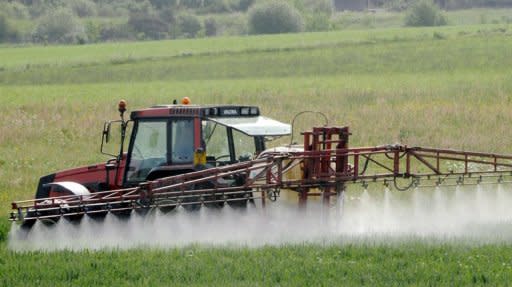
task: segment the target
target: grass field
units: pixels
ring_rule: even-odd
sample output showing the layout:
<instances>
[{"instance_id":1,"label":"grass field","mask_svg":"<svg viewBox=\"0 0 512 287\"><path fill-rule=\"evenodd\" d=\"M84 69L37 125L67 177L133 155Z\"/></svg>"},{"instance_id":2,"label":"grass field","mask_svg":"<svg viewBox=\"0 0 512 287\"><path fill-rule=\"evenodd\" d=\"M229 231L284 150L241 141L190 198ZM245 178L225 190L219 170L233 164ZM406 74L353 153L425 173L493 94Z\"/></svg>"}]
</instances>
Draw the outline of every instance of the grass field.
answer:
<instances>
[{"instance_id":1,"label":"grass field","mask_svg":"<svg viewBox=\"0 0 512 287\"><path fill-rule=\"evenodd\" d=\"M400 245L390 246L353 245L323 246L306 244L277 247L266 247L258 249L234 248L208 248L195 246L167 251L140 249L130 251L76 252L63 252L47 254L41 252L17 254L1 249L0 270L3 274L0 283L4 286L27 286L35 283L39 286L152 286L160 285L187 286L360 286L385 286L414 285L429 286L452 285L458 286L505 285L512 280L512 266L510 259L512 252L509 246L492 245L478 246L465 246L445 244L433 245L422 243L405 243ZM41 269L51 272L45 274Z\"/></svg>"},{"instance_id":2,"label":"grass field","mask_svg":"<svg viewBox=\"0 0 512 287\"><path fill-rule=\"evenodd\" d=\"M299 111L312 109L324 111L332 124L349 125L353 132L352 146L397 143L508 153L512 153L512 135L509 130L512 105L512 29L504 24L490 25L405 29L378 29L325 33L189 40L65 47L0 48L0 193L0 215L6 219L12 199L32 198L39 176L61 169L106 160L98 153L103 120L117 118L116 103L123 97L133 109L188 96L196 103L239 103L260 105L264 114L288 122ZM401 245L299 245L258 248L207 248L191 246L183 249L122 251L33 253L18 254L6 249L6 236L9 225L4 219L0 223L0 286L51 285L292 285L506 285L511 279L510 245L428 244L424 242L412 242ZM301 130L320 120L306 117L299 124Z\"/></svg>"}]
</instances>

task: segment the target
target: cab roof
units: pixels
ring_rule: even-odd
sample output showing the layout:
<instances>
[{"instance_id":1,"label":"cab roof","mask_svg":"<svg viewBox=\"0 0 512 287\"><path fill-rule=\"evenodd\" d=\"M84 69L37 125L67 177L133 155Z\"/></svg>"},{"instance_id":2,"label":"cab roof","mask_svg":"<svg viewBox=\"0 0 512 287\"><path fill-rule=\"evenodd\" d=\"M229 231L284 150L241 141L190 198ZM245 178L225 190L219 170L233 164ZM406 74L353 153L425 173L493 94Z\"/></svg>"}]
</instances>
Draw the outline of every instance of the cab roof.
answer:
<instances>
[{"instance_id":1,"label":"cab roof","mask_svg":"<svg viewBox=\"0 0 512 287\"><path fill-rule=\"evenodd\" d=\"M131 119L149 118L156 117L165 117L182 116L186 117L189 116L196 117L194 116L207 117L243 117L258 116L260 115L259 108L255 106L220 105L157 105L146 109L136 110L131 112Z\"/></svg>"},{"instance_id":2,"label":"cab roof","mask_svg":"<svg viewBox=\"0 0 512 287\"><path fill-rule=\"evenodd\" d=\"M224 105L157 105L146 109L131 111L131 120L150 118L195 117L199 117L207 119L217 123L221 125L230 127L250 136L277 136L288 135L292 132L290 125L260 115L259 107L253 106Z\"/></svg>"}]
</instances>

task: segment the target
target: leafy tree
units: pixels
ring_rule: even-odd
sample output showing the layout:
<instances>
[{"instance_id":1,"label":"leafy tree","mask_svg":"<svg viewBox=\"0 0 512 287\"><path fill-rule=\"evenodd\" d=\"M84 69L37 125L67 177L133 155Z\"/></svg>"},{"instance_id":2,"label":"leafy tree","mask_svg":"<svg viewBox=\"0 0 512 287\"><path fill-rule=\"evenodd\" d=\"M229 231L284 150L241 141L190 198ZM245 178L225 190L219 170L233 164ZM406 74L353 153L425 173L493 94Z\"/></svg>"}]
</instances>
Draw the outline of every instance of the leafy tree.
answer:
<instances>
[{"instance_id":1,"label":"leafy tree","mask_svg":"<svg viewBox=\"0 0 512 287\"><path fill-rule=\"evenodd\" d=\"M330 0L295 0L294 4L301 12L305 20L305 31L328 31L331 25L330 19L334 10L333 2Z\"/></svg>"},{"instance_id":2,"label":"leafy tree","mask_svg":"<svg viewBox=\"0 0 512 287\"><path fill-rule=\"evenodd\" d=\"M197 34L201 29L201 24L199 20L196 16L189 14L183 14L178 16L177 21L180 30L183 36L187 37L188 38L192 38L196 36Z\"/></svg>"},{"instance_id":3,"label":"leafy tree","mask_svg":"<svg viewBox=\"0 0 512 287\"><path fill-rule=\"evenodd\" d=\"M237 9L236 10L242 11L246 11L254 4L255 0L239 0Z\"/></svg>"},{"instance_id":4,"label":"leafy tree","mask_svg":"<svg viewBox=\"0 0 512 287\"><path fill-rule=\"evenodd\" d=\"M319 13L323 14L328 15L330 16L333 12L334 10L333 1L329 0L294 0L294 6L298 9L303 12L312 13Z\"/></svg>"},{"instance_id":5,"label":"leafy tree","mask_svg":"<svg viewBox=\"0 0 512 287\"><path fill-rule=\"evenodd\" d=\"M9 30L10 30L7 18L4 14L0 14L0 42L1 42L5 41L8 37Z\"/></svg>"},{"instance_id":6,"label":"leafy tree","mask_svg":"<svg viewBox=\"0 0 512 287\"><path fill-rule=\"evenodd\" d=\"M19 41L21 37L20 33L16 28L16 27L9 22L9 18L1 11L0 12L0 43L3 42L14 42Z\"/></svg>"},{"instance_id":7,"label":"leafy tree","mask_svg":"<svg viewBox=\"0 0 512 287\"><path fill-rule=\"evenodd\" d=\"M446 25L446 19L442 14L438 6L429 0L420 0L415 3L408 9L407 14L405 18L405 26L437 26Z\"/></svg>"},{"instance_id":8,"label":"leafy tree","mask_svg":"<svg viewBox=\"0 0 512 287\"><path fill-rule=\"evenodd\" d=\"M203 1L201 0L180 0L179 2L180 6L182 6L186 8L198 8L202 7Z\"/></svg>"},{"instance_id":9,"label":"leafy tree","mask_svg":"<svg viewBox=\"0 0 512 287\"><path fill-rule=\"evenodd\" d=\"M148 14L150 13L154 13L154 8L152 4L148 0L134 1L128 1L124 3L126 0L122 2L131 13L144 13Z\"/></svg>"},{"instance_id":10,"label":"leafy tree","mask_svg":"<svg viewBox=\"0 0 512 287\"><path fill-rule=\"evenodd\" d=\"M75 14L80 17L88 17L95 16L97 13L97 8L95 3L90 0L72 0L74 1L70 1L68 5Z\"/></svg>"},{"instance_id":11,"label":"leafy tree","mask_svg":"<svg viewBox=\"0 0 512 287\"><path fill-rule=\"evenodd\" d=\"M178 0L150 0L150 3L155 7L160 9L161 8L169 7L173 7L177 6L178 2Z\"/></svg>"},{"instance_id":12,"label":"leafy tree","mask_svg":"<svg viewBox=\"0 0 512 287\"><path fill-rule=\"evenodd\" d=\"M265 2L252 7L249 11L249 21L248 19L250 33L255 34L265 34L286 33L299 32L303 30L304 26L302 17L298 10L286 2L274 0L273 1Z\"/></svg>"},{"instance_id":13,"label":"leafy tree","mask_svg":"<svg viewBox=\"0 0 512 287\"><path fill-rule=\"evenodd\" d=\"M208 18L204 20L204 24L205 34L207 36L215 36L217 33L217 23L215 19L213 18Z\"/></svg>"},{"instance_id":14,"label":"leafy tree","mask_svg":"<svg viewBox=\"0 0 512 287\"><path fill-rule=\"evenodd\" d=\"M230 3L230 1L226 0L203 0L202 7L198 12L205 13L225 13L232 12L232 6L236 6L235 3Z\"/></svg>"},{"instance_id":15,"label":"leafy tree","mask_svg":"<svg viewBox=\"0 0 512 287\"><path fill-rule=\"evenodd\" d=\"M329 30L331 25L329 16L325 14L321 13L314 13L306 16L306 31L325 31Z\"/></svg>"},{"instance_id":16,"label":"leafy tree","mask_svg":"<svg viewBox=\"0 0 512 287\"><path fill-rule=\"evenodd\" d=\"M160 9L159 12L159 16L161 20L170 24L174 24L176 21L176 10L175 8L167 7L166 8Z\"/></svg>"},{"instance_id":17,"label":"leafy tree","mask_svg":"<svg viewBox=\"0 0 512 287\"><path fill-rule=\"evenodd\" d=\"M144 13L138 12L136 13L131 13L129 18L128 23L135 31L141 35L141 38L158 39L164 38L168 36L168 24L161 19L157 14L149 13Z\"/></svg>"},{"instance_id":18,"label":"leafy tree","mask_svg":"<svg viewBox=\"0 0 512 287\"><path fill-rule=\"evenodd\" d=\"M83 25L78 21L76 19L72 12L67 9L61 8L47 14L41 18L33 34L33 40L36 42L65 43L82 43L87 41L85 31Z\"/></svg>"},{"instance_id":19,"label":"leafy tree","mask_svg":"<svg viewBox=\"0 0 512 287\"><path fill-rule=\"evenodd\" d=\"M383 7L390 10L395 11L403 11L409 8L410 5L410 1L404 0L390 0L385 3L384 3Z\"/></svg>"},{"instance_id":20,"label":"leafy tree","mask_svg":"<svg viewBox=\"0 0 512 287\"><path fill-rule=\"evenodd\" d=\"M5 1L7 2L0 2L0 9L4 14L10 18L23 19L25 19L29 18L29 14L28 9L23 3L17 2L11 2Z\"/></svg>"},{"instance_id":21,"label":"leafy tree","mask_svg":"<svg viewBox=\"0 0 512 287\"><path fill-rule=\"evenodd\" d=\"M117 24L110 23L101 25L99 33L99 38L101 41L124 40L135 40L134 30L127 24Z\"/></svg>"},{"instance_id":22,"label":"leafy tree","mask_svg":"<svg viewBox=\"0 0 512 287\"><path fill-rule=\"evenodd\" d=\"M35 18L40 17L55 11L63 7L66 7L67 3L65 0L34 0L29 7L29 11L31 15Z\"/></svg>"}]
</instances>

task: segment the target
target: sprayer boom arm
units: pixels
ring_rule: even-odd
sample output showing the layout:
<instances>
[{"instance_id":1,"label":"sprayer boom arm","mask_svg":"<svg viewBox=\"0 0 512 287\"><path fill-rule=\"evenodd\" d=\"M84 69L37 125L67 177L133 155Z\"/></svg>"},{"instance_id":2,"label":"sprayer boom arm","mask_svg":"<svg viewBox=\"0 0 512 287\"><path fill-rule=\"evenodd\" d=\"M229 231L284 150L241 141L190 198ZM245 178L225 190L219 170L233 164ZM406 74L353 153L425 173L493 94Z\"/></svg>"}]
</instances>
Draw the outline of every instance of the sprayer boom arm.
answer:
<instances>
[{"instance_id":1,"label":"sprayer boom arm","mask_svg":"<svg viewBox=\"0 0 512 287\"><path fill-rule=\"evenodd\" d=\"M442 184L495 183L504 181L506 177L512 176L512 156L431 148L409 147L402 145L388 145L373 147L348 148L348 127L323 127L304 134L304 151L273 152L265 153L259 159L196 171L145 182L136 187L94 193L89 195L73 195L13 202L12 207L11 220L22 220L51 219L111 212L122 212L160 207L190 206L261 200L262 206L269 200L273 201L278 197L280 189L290 189L299 193L299 205L304 204L309 196L322 196L327 203L330 196L340 194L347 184L359 183L364 186L370 182L383 182L385 186L393 183L396 188L401 190L417 186L432 186ZM244 179L237 183L226 181L226 178ZM290 171L300 169L300 176L293 176ZM409 181L404 184L404 179Z\"/></svg>"}]
</instances>

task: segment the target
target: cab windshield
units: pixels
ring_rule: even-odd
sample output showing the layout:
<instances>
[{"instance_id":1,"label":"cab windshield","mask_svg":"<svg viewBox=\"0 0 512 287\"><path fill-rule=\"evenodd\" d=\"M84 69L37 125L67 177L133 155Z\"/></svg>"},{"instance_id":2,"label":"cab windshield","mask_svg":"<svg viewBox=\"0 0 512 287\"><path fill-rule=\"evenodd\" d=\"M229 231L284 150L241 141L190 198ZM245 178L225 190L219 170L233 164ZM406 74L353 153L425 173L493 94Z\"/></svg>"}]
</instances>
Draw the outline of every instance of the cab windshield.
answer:
<instances>
[{"instance_id":1,"label":"cab windshield","mask_svg":"<svg viewBox=\"0 0 512 287\"><path fill-rule=\"evenodd\" d=\"M134 137L132 141L131 154L127 164L128 165L126 176L127 182L138 182L146 180L147 177L151 170L159 166L175 164L187 164L193 162L194 142L194 127L192 119L176 119L166 120L140 120L134 128Z\"/></svg>"},{"instance_id":2,"label":"cab windshield","mask_svg":"<svg viewBox=\"0 0 512 287\"><path fill-rule=\"evenodd\" d=\"M251 160L256 153L256 149L254 137L248 136L232 128L224 126L212 121L205 120L202 122L203 136L203 142L206 148L208 158L212 161L214 161L218 164L240 161Z\"/></svg>"}]
</instances>

